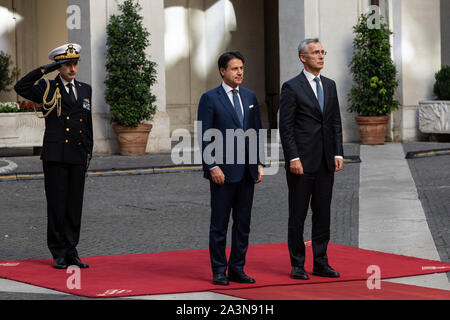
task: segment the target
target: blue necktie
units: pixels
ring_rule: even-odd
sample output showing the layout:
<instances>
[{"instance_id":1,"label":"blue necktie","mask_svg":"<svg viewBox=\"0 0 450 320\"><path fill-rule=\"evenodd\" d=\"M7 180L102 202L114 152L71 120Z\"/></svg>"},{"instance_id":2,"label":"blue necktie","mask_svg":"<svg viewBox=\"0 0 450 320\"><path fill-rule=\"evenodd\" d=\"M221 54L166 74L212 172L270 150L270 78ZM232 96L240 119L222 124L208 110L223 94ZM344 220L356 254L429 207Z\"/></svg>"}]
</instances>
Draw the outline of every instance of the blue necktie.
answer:
<instances>
[{"instance_id":1,"label":"blue necktie","mask_svg":"<svg viewBox=\"0 0 450 320\"><path fill-rule=\"evenodd\" d=\"M233 99L234 107L241 125L243 128L243 117L241 105L238 95L238 90L234 89L235 90L232 90L233 95Z\"/></svg>"},{"instance_id":2,"label":"blue necktie","mask_svg":"<svg viewBox=\"0 0 450 320\"><path fill-rule=\"evenodd\" d=\"M317 98L322 112L323 114L324 108L324 95L323 90L320 84L320 80L317 76L314 80L316 82L317 88Z\"/></svg>"}]
</instances>

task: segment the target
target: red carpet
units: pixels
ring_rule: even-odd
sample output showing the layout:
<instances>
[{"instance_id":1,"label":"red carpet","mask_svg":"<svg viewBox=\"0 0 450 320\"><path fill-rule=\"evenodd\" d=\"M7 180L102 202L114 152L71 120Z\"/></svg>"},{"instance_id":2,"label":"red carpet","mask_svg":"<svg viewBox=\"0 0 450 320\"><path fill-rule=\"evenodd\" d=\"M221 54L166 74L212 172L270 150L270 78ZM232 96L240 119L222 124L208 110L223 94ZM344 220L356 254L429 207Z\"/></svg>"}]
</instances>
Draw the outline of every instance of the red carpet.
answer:
<instances>
[{"instance_id":1,"label":"red carpet","mask_svg":"<svg viewBox=\"0 0 450 320\"><path fill-rule=\"evenodd\" d=\"M312 284L281 286L273 286L260 288L225 290L214 290L214 292L233 296L249 300L450 300L450 291L389 282L381 281L380 289L368 289L366 281L349 281L347 282L339 282L319 284Z\"/></svg>"},{"instance_id":2,"label":"red carpet","mask_svg":"<svg viewBox=\"0 0 450 320\"><path fill-rule=\"evenodd\" d=\"M90 269L81 269L80 289L69 289L67 283L73 283L73 274L69 274L64 270L53 269L51 260L0 261L0 277L86 297L115 297L158 294L209 291L225 289L212 284L208 250L193 250L146 254L88 257L82 259L90 265ZM369 265L378 265L383 279L450 271L450 263L441 262L371 251L339 245L330 244L328 252L330 263L342 276L338 279L323 278L310 275L310 280L301 283L305 285L315 283L360 280L365 280L371 275L366 272ZM251 246L248 250L246 272L256 279L257 283L253 285L232 283L227 289L233 289L300 284L289 277L290 266L287 243ZM307 245L307 256L305 268L308 272L312 271L312 248Z\"/></svg>"}]
</instances>

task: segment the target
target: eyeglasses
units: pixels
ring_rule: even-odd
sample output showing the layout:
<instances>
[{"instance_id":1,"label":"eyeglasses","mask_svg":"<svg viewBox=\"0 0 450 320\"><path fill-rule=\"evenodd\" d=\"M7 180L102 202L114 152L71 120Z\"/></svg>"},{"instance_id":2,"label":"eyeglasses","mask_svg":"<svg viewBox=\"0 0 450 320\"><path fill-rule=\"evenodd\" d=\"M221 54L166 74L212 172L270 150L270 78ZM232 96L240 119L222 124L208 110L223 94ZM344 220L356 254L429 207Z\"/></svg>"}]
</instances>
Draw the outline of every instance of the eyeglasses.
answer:
<instances>
[{"instance_id":1,"label":"eyeglasses","mask_svg":"<svg viewBox=\"0 0 450 320\"><path fill-rule=\"evenodd\" d=\"M304 53L304 55L310 54L308 55L318 56L319 54L323 54L321 55L325 56L327 55L327 51L321 50L318 50L314 51L310 53Z\"/></svg>"}]
</instances>

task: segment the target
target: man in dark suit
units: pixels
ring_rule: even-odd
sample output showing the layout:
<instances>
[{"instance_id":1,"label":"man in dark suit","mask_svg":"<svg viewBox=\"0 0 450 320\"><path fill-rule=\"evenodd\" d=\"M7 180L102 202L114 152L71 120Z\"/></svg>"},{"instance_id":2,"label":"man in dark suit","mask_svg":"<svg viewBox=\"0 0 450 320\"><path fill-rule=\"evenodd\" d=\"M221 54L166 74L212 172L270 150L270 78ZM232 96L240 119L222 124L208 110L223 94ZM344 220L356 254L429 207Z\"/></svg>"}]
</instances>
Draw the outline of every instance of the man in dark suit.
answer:
<instances>
[{"instance_id":1,"label":"man in dark suit","mask_svg":"<svg viewBox=\"0 0 450 320\"><path fill-rule=\"evenodd\" d=\"M330 209L334 179L334 172L340 171L343 166L343 147L341 117L335 82L321 75L326 53L318 39L306 39L299 45L299 57L304 66L304 70L296 77L284 83L282 87L280 106L280 135L286 163L287 181L289 192L289 207L288 244L292 269L291 278L305 280L309 278L304 268L305 256L305 246L303 236L304 223L310 203L312 211L312 246L314 259L313 274L326 277L340 277L339 273L328 265L327 248L330 237Z\"/></svg>"},{"instance_id":2,"label":"man in dark suit","mask_svg":"<svg viewBox=\"0 0 450 320\"><path fill-rule=\"evenodd\" d=\"M41 157L45 178L45 189L47 201L47 215L48 219L47 238L47 243L54 260L53 268L64 269L71 265L75 265L81 268L89 267L80 260L76 248L79 240L81 223L85 178L93 148L93 135L91 105L92 90L90 85L76 81L81 46L74 44L68 44L57 48L50 52L49 57L54 63L35 69L18 81L14 90L20 95L32 101L43 104L45 123L45 132ZM43 75L56 70L60 72L54 80L41 79Z\"/></svg>"},{"instance_id":3,"label":"man in dark suit","mask_svg":"<svg viewBox=\"0 0 450 320\"><path fill-rule=\"evenodd\" d=\"M244 273L244 268L249 236L251 211L255 184L261 182L263 178L263 161L259 155L261 141L258 134L261 127L258 103L255 94L251 91L240 86L243 80L245 58L238 52L226 52L219 58L218 65L223 81L220 86L205 93L200 99L198 111L198 119L202 126L203 169L205 178L210 179L211 207L210 242L210 255L214 284L227 285L232 281L243 283L253 283L256 281ZM232 239L231 252L228 263L225 252L227 229L231 210L233 216ZM239 143L238 139L245 139L244 143ZM210 149L213 144L218 147ZM228 267L228 278L225 276ZM220 137L213 135L218 133Z\"/></svg>"}]
</instances>

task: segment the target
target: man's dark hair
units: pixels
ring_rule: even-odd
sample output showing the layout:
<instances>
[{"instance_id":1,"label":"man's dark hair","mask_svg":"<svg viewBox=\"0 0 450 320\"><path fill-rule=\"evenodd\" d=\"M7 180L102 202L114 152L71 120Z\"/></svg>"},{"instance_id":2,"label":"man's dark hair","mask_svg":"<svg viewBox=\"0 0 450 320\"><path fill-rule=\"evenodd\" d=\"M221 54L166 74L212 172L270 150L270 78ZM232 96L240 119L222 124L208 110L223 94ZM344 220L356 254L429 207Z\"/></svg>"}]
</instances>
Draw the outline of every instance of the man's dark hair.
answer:
<instances>
[{"instance_id":1,"label":"man's dark hair","mask_svg":"<svg viewBox=\"0 0 450 320\"><path fill-rule=\"evenodd\" d=\"M229 61L233 59L238 59L242 61L245 65L245 59L243 55L241 53L237 51L232 51L234 52L226 52L222 54L219 58L218 63L219 73L221 68L227 69Z\"/></svg>"}]
</instances>

